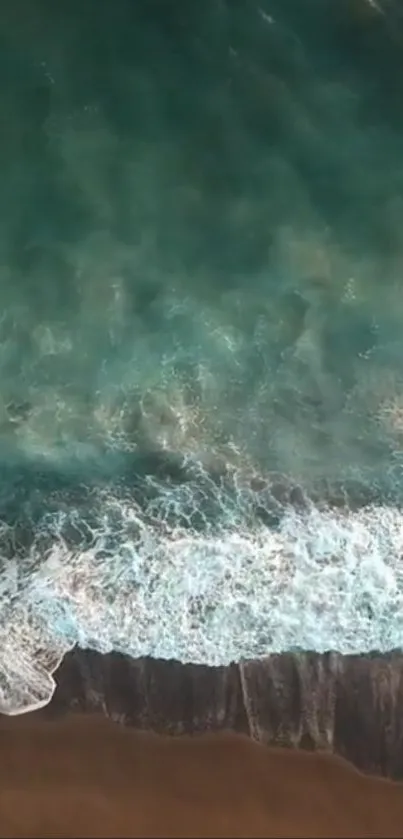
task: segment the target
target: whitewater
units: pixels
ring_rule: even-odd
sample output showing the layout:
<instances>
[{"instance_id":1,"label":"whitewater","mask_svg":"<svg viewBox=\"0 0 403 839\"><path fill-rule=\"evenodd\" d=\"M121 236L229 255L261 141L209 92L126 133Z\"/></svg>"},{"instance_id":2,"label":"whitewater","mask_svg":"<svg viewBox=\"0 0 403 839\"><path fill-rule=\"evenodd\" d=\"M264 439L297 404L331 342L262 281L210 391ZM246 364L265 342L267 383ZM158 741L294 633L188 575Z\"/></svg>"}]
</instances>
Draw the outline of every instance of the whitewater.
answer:
<instances>
[{"instance_id":1,"label":"whitewater","mask_svg":"<svg viewBox=\"0 0 403 839\"><path fill-rule=\"evenodd\" d=\"M248 483L231 491L206 476L203 483L199 474L197 484L163 485L150 478L154 491L147 503L136 501L127 491L118 493L107 489L89 491L91 516L70 505L37 521L31 544L17 563L4 558L1 580L1 649L0 710L8 714L24 713L49 702L55 687L52 675L66 652L76 644L106 653L115 650L135 657L146 656L215 665L297 648L350 653L374 650L386 651L403 645L403 513L398 507L370 505L357 509L315 504L301 493L284 502L276 525L263 520L262 509L272 518L274 497L269 479L256 489ZM213 523L206 518L191 524L207 491L220 513ZM6 524L1 531L1 545L13 536Z\"/></svg>"}]
</instances>

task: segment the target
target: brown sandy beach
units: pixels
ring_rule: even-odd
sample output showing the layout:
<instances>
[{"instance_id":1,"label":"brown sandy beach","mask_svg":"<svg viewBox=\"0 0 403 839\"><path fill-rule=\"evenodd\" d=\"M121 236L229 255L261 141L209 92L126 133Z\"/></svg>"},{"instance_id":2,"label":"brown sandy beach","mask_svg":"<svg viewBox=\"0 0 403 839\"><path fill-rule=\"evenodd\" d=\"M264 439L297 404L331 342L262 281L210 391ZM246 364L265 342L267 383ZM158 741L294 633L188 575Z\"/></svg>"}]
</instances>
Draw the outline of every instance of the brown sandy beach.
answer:
<instances>
[{"instance_id":1,"label":"brown sandy beach","mask_svg":"<svg viewBox=\"0 0 403 839\"><path fill-rule=\"evenodd\" d=\"M14 718L0 717L0 836L23 837L199 836L322 837L403 837L403 785L362 775L349 764L337 758L262 746L240 735L223 733L174 738L138 732L95 715L73 714L49 722L42 711Z\"/></svg>"}]
</instances>

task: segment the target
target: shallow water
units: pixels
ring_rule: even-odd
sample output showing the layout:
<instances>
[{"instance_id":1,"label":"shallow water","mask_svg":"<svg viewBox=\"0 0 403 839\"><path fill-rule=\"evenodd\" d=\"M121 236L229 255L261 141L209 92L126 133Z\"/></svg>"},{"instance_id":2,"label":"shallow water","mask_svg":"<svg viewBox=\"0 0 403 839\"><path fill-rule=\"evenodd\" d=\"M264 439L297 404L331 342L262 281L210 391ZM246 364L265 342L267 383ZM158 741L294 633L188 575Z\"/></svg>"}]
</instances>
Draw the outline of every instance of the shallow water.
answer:
<instances>
[{"instance_id":1,"label":"shallow water","mask_svg":"<svg viewBox=\"0 0 403 839\"><path fill-rule=\"evenodd\" d=\"M12 712L49 699L49 672L72 643L213 663L295 646L347 651L400 646L403 399L403 297L401 231L403 204L403 16L394 0L263 0L94 2L19 0L0 12L1 205L0 256L0 497L3 634L3 707Z\"/></svg>"}]
</instances>

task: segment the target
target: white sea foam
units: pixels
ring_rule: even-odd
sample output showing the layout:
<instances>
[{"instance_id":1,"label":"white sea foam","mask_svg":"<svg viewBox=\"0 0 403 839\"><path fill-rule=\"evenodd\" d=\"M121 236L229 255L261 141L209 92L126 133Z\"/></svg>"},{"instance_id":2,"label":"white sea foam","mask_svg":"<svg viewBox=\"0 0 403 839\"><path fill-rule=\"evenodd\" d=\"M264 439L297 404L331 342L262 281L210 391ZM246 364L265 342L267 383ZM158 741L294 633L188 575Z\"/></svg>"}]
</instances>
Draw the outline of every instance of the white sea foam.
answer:
<instances>
[{"instance_id":1,"label":"white sea foam","mask_svg":"<svg viewBox=\"0 0 403 839\"><path fill-rule=\"evenodd\" d=\"M220 523L197 529L191 525L191 487L166 490L144 509L131 500L104 493L99 499L99 516L90 536L77 511L43 517L31 550L28 570L18 593L18 573L3 577L2 600L0 707L4 713L21 713L48 702L55 688L51 676L65 652L76 643L103 651L118 650L136 656L148 655L216 665L296 647L319 650L335 649L344 653L391 649L403 645L403 512L395 507L369 506L356 511L307 506L298 510L288 505L276 530L249 516L246 496L239 495L236 504L223 494ZM187 508L188 525L176 523ZM43 550L45 535L49 547Z\"/></svg>"}]
</instances>

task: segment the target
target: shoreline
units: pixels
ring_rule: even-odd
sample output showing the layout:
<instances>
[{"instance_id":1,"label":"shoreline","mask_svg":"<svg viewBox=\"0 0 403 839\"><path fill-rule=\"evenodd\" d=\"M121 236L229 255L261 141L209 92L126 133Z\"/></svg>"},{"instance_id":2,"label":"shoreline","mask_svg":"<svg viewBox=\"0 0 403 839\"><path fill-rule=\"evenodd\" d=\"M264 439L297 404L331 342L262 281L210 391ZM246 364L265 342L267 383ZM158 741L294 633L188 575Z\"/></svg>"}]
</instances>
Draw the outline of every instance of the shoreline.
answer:
<instances>
[{"instance_id":1,"label":"shoreline","mask_svg":"<svg viewBox=\"0 0 403 839\"><path fill-rule=\"evenodd\" d=\"M172 736L225 731L243 735L260 744L332 754L346 759L366 773L403 781L403 722L400 712L403 702L403 654L398 650L389 653L345 656L332 652L323 654L296 651L219 667L212 667L149 658L137 659L115 652L104 654L76 647L66 654L53 675L56 686L51 700L42 710L46 718L59 718L68 713L101 714L128 727L147 732ZM27 714L8 716L15 719L37 713L33 711Z\"/></svg>"}]
</instances>

